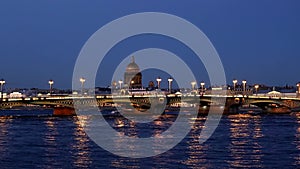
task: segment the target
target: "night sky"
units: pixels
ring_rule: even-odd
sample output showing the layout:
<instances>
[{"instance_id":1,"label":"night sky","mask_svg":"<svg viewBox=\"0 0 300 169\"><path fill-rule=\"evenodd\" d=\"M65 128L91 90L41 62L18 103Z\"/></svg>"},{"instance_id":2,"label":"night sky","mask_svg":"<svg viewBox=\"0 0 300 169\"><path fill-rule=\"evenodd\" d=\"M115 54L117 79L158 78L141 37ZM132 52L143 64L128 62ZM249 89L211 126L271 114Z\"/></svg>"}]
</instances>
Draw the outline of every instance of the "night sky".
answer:
<instances>
[{"instance_id":1,"label":"night sky","mask_svg":"<svg viewBox=\"0 0 300 169\"><path fill-rule=\"evenodd\" d=\"M241 80L246 78L249 83L261 83L269 85L293 85L300 80L299 72L300 56L300 0L255 0L241 1L237 0L181 1L143 1L139 0L125 1L117 1L113 0L105 1L44 0L44 1L35 0L17 1L11 0L9 1L0 1L0 56L1 60L0 73L0 78L4 78L7 82L7 87L32 87L47 88L49 79L55 80L55 88L71 88L73 68L77 57L82 47L92 34L107 23L122 16L139 12L162 12L176 15L187 20L195 25L204 32L213 44L219 54L224 66L228 83L234 78ZM110 63L115 60L123 59L136 50L151 47L158 47L178 53L183 58L189 53L184 51L184 45L164 37L150 35L142 37L138 36L127 40L119 44L108 53L105 62ZM97 80L97 86L107 86L110 82L110 73L102 73ZM201 65L187 60L193 70L203 72ZM207 81L206 75L198 75L197 80ZM115 65L106 64L105 68L109 72Z\"/></svg>"}]
</instances>

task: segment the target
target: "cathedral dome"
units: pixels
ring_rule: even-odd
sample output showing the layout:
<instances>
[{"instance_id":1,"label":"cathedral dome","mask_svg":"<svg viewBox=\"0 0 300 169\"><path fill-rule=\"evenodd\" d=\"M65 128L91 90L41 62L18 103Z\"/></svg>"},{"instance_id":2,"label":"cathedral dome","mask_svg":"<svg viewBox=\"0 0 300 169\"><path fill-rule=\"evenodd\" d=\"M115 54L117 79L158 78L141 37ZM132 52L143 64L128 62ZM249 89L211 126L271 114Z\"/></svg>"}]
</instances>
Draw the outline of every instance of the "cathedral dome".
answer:
<instances>
[{"instance_id":1,"label":"cathedral dome","mask_svg":"<svg viewBox=\"0 0 300 169\"><path fill-rule=\"evenodd\" d=\"M129 88L133 89L134 88L142 88L142 75L139 67L135 62L134 56L132 56L131 61L126 68L126 70L124 74L124 84L126 84Z\"/></svg>"},{"instance_id":2,"label":"cathedral dome","mask_svg":"<svg viewBox=\"0 0 300 169\"><path fill-rule=\"evenodd\" d=\"M129 63L126 69L126 72L130 73L128 72L133 73L138 73L140 70L139 66L135 63L134 55L133 57L132 55L131 62L132 63Z\"/></svg>"}]
</instances>

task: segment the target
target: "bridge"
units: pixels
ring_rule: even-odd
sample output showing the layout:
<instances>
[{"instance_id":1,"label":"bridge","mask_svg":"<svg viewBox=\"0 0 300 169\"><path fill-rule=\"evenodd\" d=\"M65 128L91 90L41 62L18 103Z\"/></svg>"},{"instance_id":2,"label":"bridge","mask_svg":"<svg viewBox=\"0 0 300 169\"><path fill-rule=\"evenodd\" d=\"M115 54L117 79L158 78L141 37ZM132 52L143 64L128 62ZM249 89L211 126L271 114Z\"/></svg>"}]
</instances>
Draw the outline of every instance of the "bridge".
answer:
<instances>
[{"instance_id":1,"label":"bridge","mask_svg":"<svg viewBox=\"0 0 300 169\"><path fill-rule=\"evenodd\" d=\"M199 113L207 113L208 110L222 105L222 100L225 101L224 110L224 114L238 113L243 108L249 110L257 108L266 113L287 113L300 110L300 98L278 97L244 96L215 95L217 96L209 95L185 95L181 96L173 95L119 95L115 96L111 95L98 95L96 96L57 96L39 97L17 98L4 99L0 100L0 109L10 109L16 107L37 105L54 109L54 114L63 115L74 114L74 102L78 103L87 107L97 105L101 109L112 108L116 106L126 106L124 107L133 106L142 109L146 109L150 107L154 104L165 104L166 107L179 107L183 107L182 103L186 103L188 105L198 106Z\"/></svg>"}]
</instances>

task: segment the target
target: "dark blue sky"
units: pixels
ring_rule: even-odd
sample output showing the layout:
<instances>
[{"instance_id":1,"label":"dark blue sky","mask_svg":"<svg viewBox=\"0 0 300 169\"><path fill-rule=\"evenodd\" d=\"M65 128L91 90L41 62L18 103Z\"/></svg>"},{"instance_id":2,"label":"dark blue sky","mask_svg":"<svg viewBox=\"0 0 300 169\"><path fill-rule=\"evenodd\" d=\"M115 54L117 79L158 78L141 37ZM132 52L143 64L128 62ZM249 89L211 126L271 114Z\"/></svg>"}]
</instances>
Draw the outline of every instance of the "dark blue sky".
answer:
<instances>
[{"instance_id":1,"label":"dark blue sky","mask_svg":"<svg viewBox=\"0 0 300 169\"><path fill-rule=\"evenodd\" d=\"M33 87L48 88L47 81L51 78L55 80L55 88L70 88L71 84L73 68L77 57L86 40L97 30L107 23L122 16L139 12L163 12L173 14L188 20L200 28L209 38L217 50L223 62L228 82L231 82L233 78L246 79L251 83L263 83L271 85L283 85L288 84L293 85L300 80L299 72L300 54L299 50L300 28L300 1L294 0L255 0L241 1L237 0L183 1L154 1L148 2L139 0L125 1L117 1L113 0L105 1L66 1L62 0L36 1L29 0L25 1L11 1L0 1L0 55L1 59L0 78L5 78L8 87ZM115 60L114 56L125 57L136 49L140 49L144 47L149 47L150 42L155 42L155 38L147 36L145 44L137 37L137 42L127 41L132 47L126 51L121 45L106 61ZM159 46L170 50L176 50L178 46L170 44ZM106 77L98 79L99 85L106 86ZM198 65L190 65L196 69ZM156 38L161 42L167 41Z\"/></svg>"}]
</instances>

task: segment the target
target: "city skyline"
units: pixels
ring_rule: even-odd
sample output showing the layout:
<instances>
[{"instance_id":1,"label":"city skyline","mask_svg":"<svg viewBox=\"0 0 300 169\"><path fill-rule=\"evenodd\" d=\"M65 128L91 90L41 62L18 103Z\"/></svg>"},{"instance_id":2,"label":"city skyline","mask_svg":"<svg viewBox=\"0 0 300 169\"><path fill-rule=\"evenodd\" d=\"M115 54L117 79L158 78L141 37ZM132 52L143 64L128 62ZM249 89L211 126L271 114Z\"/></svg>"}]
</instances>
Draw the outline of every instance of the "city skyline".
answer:
<instances>
[{"instance_id":1,"label":"city skyline","mask_svg":"<svg viewBox=\"0 0 300 169\"><path fill-rule=\"evenodd\" d=\"M296 40L300 38L300 25L299 20L300 12L297 8L300 2L294 1L285 2L279 1L266 2L254 1L244 2L230 1L226 2L220 1L201 2L195 1L190 2L176 1L172 3L162 2L158 5L154 2L141 2L137 1L127 2L119 2L115 1L87 3L62 1L57 3L50 1L38 2L28 1L26 2L1 2L0 10L2 25L0 31L1 40L0 57L1 55L0 77L6 80L8 87L29 87L47 88L49 79L55 80L54 87L65 89L71 88L72 74L76 59L82 47L88 38L98 29L114 19L133 13L151 11L169 13L183 18L194 24L206 34L218 52L223 63L227 79L227 83L231 84L232 79L246 79L252 84L264 84L272 86L283 86L287 84L294 87L299 80L297 76L297 64L300 59ZM197 76L197 81L208 81L204 67L199 63L195 63L193 59L189 58L192 53L182 44L166 37L146 35L130 38L119 44L108 53L103 68L109 71L118 64L111 61L120 60L138 50L150 47L157 47L172 51L178 55L190 65L195 72L201 72ZM101 76L95 81L100 86L108 86L111 76L108 72L108 75ZM192 79L187 79L188 83Z\"/></svg>"}]
</instances>

